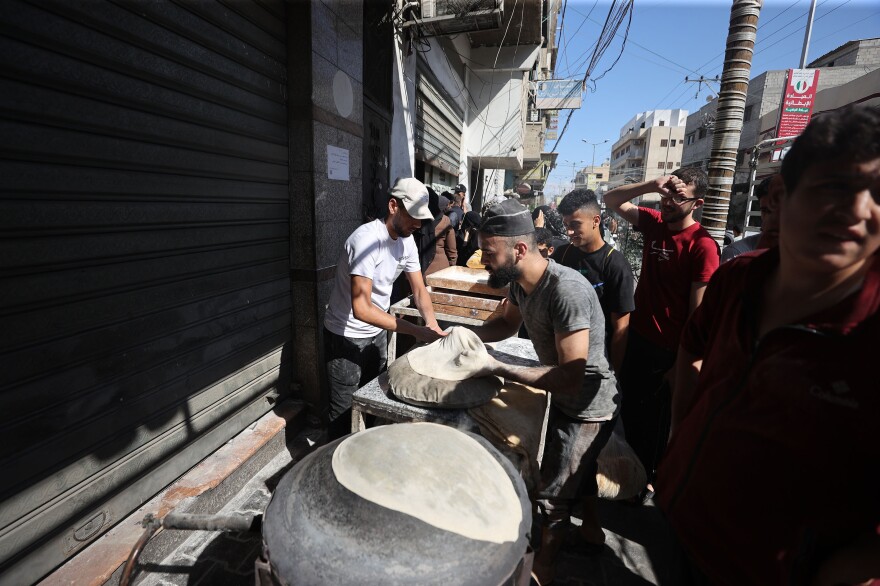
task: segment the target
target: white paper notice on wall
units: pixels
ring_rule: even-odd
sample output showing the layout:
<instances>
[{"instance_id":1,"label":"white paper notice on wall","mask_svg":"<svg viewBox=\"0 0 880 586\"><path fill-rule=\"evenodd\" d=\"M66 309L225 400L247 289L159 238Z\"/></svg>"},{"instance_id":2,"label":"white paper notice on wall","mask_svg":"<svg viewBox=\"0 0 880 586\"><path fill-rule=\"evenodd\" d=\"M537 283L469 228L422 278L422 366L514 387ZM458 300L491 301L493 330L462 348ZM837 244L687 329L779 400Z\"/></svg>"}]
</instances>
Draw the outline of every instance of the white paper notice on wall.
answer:
<instances>
[{"instance_id":1,"label":"white paper notice on wall","mask_svg":"<svg viewBox=\"0 0 880 586\"><path fill-rule=\"evenodd\" d=\"M328 179L349 181L349 150L333 146L327 145L327 159Z\"/></svg>"}]
</instances>

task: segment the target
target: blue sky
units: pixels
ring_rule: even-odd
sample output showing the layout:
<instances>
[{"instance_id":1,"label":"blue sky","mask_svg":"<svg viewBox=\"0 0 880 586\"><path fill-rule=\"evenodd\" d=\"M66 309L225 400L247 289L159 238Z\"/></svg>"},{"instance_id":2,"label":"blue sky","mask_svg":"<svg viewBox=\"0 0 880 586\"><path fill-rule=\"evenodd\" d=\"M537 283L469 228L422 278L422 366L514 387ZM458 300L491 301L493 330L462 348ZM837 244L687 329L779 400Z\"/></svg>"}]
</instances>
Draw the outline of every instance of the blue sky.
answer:
<instances>
[{"instance_id":1,"label":"blue sky","mask_svg":"<svg viewBox=\"0 0 880 586\"><path fill-rule=\"evenodd\" d=\"M596 147L596 165L606 158L624 123L640 111L667 108L683 108L693 112L706 102L706 96L718 91L718 85L698 87L684 81L685 76L721 76L731 2L727 0L713 0L668 2L636 0L627 43L619 62L585 94L582 108L574 113L568 129L557 147L558 165L545 188L545 194L555 195L571 187L574 169L590 164L593 148L581 141L598 142L610 140ZM810 0L765 0L760 16L756 48L752 66L752 77L768 70L798 68ZM880 36L880 3L864 0L818 0L807 62L828 52L850 40ZM590 55L608 11L609 1L568 0L562 28L557 34L560 50L556 66L556 78L582 78ZM624 30L622 26L615 42L606 52L595 73L604 71L619 53ZM563 126L568 110L560 111L559 130ZM550 151L556 141L547 141L545 148Z\"/></svg>"}]
</instances>

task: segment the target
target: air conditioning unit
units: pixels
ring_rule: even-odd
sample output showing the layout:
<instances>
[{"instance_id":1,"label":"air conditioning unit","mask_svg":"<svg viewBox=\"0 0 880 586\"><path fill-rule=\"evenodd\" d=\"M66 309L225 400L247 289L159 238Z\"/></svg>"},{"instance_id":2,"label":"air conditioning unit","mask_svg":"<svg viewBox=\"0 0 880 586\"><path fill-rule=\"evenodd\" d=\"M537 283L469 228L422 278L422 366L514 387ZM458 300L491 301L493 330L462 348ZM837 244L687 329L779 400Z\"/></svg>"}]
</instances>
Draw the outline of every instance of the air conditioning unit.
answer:
<instances>
[{"instance_id":1,"label":"air conditioning unit","mask_svg":"<svg viewBox=\"0 0 880 586\"><path fill-rule=\"evenodd\" d=\"M407 22L406 26L417 26L420 36L424 37L449 35L499 29L501 25L503 13L503 0L420 0L420 14L411 21Z\"/></svg>"}]
</instances>

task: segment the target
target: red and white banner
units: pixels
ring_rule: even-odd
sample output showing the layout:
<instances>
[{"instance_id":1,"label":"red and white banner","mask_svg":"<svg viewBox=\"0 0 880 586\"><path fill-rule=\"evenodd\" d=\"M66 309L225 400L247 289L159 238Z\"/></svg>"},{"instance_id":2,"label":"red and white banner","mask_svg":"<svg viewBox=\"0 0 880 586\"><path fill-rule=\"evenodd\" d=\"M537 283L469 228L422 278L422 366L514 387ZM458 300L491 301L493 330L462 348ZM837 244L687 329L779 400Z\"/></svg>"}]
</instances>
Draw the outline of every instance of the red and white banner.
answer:
<instances>
[{"instance_id":1,"label":"red and white banner","mask_svg":"<svg viewBox=\"0 0 880 586\"><path fill-rule=\"evenodd\" d=\"M788 71L787 80L781 106L779 120L777 127L776 137L783 137L798 136L806 127L810 121L816 97L819 74L819 69L793 69Z\"/></svg>"}]
</instances>

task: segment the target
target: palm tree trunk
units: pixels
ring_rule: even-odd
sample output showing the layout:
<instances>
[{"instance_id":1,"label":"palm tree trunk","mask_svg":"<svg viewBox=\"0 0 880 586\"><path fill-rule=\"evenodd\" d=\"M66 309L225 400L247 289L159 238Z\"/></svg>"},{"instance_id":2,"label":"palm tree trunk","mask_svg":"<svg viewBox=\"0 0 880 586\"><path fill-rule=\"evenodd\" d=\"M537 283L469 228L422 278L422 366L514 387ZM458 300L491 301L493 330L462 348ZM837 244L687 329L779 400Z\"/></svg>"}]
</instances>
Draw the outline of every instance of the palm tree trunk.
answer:
<instances>
[{"instance_id":1,"label":"palm tree trunk","mask_svg":"<svg viewBox=\"0 0 880 586\"><path fill-rule=\"evenodd\" d=\"M729 209L731 190L733 185L737 154L742 127L759 14L763 0L733 0L728 36L710 158L708 166L709 188L705 203L701 222L709 231L718 243L722 244Z\"/></svg>"}]
</instances>

